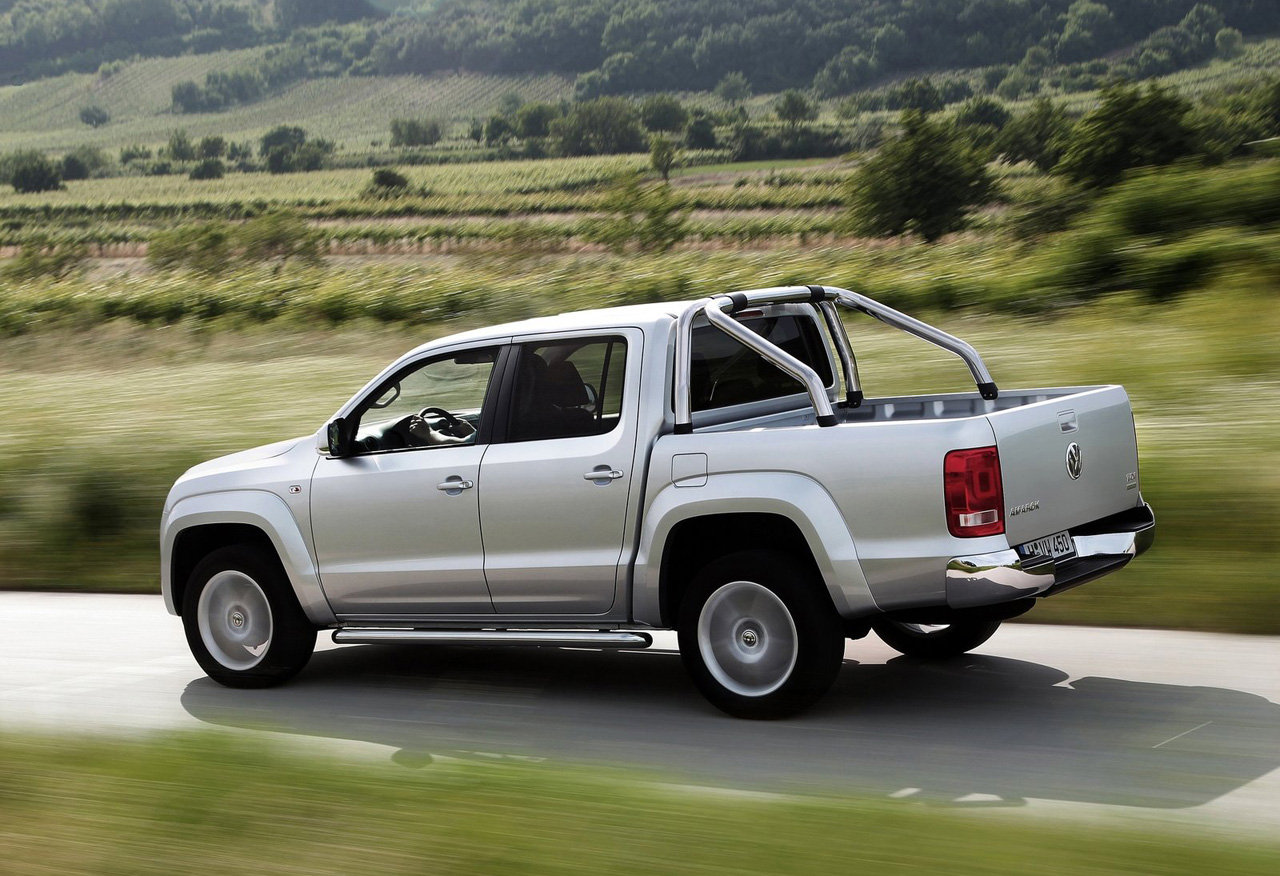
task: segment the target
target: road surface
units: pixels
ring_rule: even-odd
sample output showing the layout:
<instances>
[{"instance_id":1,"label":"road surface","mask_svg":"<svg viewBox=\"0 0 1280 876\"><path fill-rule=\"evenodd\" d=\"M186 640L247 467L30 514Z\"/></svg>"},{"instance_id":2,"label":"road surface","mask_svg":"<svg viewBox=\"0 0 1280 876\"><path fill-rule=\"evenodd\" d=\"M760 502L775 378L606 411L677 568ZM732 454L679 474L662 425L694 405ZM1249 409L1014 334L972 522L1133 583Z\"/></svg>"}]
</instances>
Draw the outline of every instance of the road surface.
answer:
<instances>
[{"instance_id":1,"label":"road surface","mask_svg":"<svg viewBox=\"0 0 1280 876\"><path fill-rule=\"evenodd\" d=\"M857 794L891 798L924 806L1025 812L1053 817L1127 819L1276 837L1280 827L1280 639L1173 632L1007 624L973 655L933 664L899 656L873 636L848 645L845 667L827 699L797 719L754 723L726 718L701 699L685 676L671 636L660 634L653 650L638 652L436 648L420 646L333 646L325 637L307 669L287 687L263 691L230 691L205 678L189 655L180 625L153 596L0 593L0 730L118 732L211 727L287 736L420 768L461 758L491 761L507 758L627 767L642 779L713 792L818 795Z\"/></svg>"}]
</instances>

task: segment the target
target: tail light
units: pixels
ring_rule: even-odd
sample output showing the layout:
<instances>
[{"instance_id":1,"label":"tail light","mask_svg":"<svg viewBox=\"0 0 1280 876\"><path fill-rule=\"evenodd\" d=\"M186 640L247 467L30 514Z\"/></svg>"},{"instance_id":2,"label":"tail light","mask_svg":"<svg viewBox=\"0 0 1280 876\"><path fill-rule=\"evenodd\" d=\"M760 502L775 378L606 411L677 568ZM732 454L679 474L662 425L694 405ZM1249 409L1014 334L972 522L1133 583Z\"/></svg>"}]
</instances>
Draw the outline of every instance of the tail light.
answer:
<instances>
[{"instance_id":1,"label":"tail light","mask_svg":"<svg viewBox=\"0 0 1280 876\"><path fill-rule=\"evenodd\" d=\"M944 484L947 521L949 532L955 537L974 537L1003 534L1005 530L1003 515L1003 492L997 447L987 447L958 450L947 453L944 462Z\"/></svg>"}]
</instances>

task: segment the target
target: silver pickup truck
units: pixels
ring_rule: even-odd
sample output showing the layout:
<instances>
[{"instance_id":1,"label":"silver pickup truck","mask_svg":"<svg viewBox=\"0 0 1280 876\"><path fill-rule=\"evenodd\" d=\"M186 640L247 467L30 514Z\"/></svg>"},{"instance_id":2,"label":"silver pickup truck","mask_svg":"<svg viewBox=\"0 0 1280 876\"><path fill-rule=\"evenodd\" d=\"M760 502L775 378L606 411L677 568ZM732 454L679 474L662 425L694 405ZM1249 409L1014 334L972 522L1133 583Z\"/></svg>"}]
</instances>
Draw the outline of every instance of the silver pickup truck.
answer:
<instances>
[{"instance_id":1,"label":"silver pickup truck","mask_svg":"<svg viewBox=\"0 0 1280 876\"><path fill-rule=\"evenodd\" d=\"M536 319L445 337L402 356L360 390L314 435L227 456L194 467L177 481L166 500L161 529L161 580L167 609L182 618L192 653L209 676L228 686L256 687L282 683L304 668L322 628L338 642L644 648L652 630L674 630L692 680L713 704L738 717L776 717L801 711L827 692L841 666L846 642L874 632L905 655L951 657L975 648L1037 601L1121 568L1154 540L1154 516L1141 497L1135 432L1128 396L1119 385L999 391L978 354L967 343L859 294L831 287L799 286L738 292L687 303L621 307ZM840 309L872 317L955 353L969 366L977 392L887 398L865 397Z\"/></svg>"}]
</instances>

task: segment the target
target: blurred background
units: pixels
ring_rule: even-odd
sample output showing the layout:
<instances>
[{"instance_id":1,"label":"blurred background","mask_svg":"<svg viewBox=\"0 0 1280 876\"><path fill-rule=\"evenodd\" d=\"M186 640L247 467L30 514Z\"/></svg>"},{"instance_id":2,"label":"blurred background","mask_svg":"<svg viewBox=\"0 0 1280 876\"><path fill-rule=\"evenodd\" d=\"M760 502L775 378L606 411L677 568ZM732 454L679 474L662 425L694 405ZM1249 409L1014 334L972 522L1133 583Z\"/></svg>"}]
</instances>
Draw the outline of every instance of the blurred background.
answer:
<instances>
[{"instance_id":1,"label":"blurred background","mask_svg":"<svg viewBox=\"0 0 1280 876\"><path fill-rule=\"evenodd\" d=\"M539 314L791 283L821 283L855 289L936 324L976 345L1002 387L1123 383L1134 402L1144 490L1161 523L1157 549L1121 574L1043 605L1027 621L1280 634L1280 468L1280 5L1262 0L812 0L800 3L631 0L457 0L0 0L0 453L0 589L158 592L157 529L164 493L185 467L219 454L314 432L371 375L404 350L444 333ZM962 363L866 320L848 324L869 395L971 389ZM23 783L10 767L0 793ZM5 754L36 757L16 741Z\"/></svg>"}]
</instances>

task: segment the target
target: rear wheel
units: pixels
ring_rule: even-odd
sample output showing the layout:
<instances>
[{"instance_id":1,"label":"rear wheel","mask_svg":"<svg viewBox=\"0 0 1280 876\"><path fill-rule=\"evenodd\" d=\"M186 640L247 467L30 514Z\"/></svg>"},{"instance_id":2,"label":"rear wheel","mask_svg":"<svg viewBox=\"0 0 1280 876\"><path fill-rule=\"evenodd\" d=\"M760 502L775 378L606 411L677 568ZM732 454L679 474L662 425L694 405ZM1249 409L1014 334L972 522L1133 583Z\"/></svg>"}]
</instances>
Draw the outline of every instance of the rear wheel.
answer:
<instances>
[{"instance_id":1,"label":"rear wheel","mask_svg":"<svg viewBox=\"0 0 1280 876\"><path fill-rule=\"evenodd\" d=\"M913 624L880 619L872 624L873 630L886 644L905 655L924 658L945 658L961 655L986 642L1000 626L1000 620L973 620L944 625Z\"/></svg>"},{"instance_id":2,"label":"rear wheel","mask_svg":"<svg viewBox=\"0 0 1280 876\"><path fill-rule=\"evenodd\" d=\"M316 631L304 615L275 558L252 546L242 545L217 549L197 564L188 582L183 601L183 622L189 646L199 665L213 680L230 687L247 688L266 687L282 683L297 674L309 660L316 642Z\"/></svg>"},{"instance_id":3,"label":"rear wheel","mask_svg":"<svg viewBox=\"0 0 1280 876\"><path fill-rule=\"evenodd\" d=\"M750 718L778 718L797 713L819 699L830 688L842 664L844 639L838 616L816 576L799 567L794 557L771 551L752 551L729 555L711 563L697 575L681 603L678 632L682 658L694 682L708 700L731 716Z\"/></svg>"}]
</instances>

